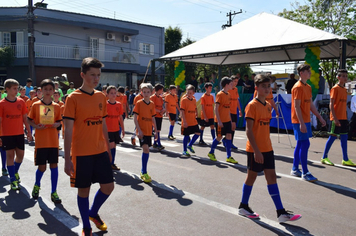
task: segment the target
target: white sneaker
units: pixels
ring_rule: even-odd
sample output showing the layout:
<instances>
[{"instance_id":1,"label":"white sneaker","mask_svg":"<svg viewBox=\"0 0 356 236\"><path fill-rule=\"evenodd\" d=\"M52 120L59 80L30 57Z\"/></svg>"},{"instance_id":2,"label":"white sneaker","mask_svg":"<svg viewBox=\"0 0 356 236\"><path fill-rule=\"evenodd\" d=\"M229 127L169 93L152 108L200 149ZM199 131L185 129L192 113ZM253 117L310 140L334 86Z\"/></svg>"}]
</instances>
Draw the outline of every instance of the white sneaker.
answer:
<instances>
[{"instance_id":1,"label":"white sneaker","mask_svg":"<svg viewBox=\"0 0 356 236\"><path fill-rule=\"evenodd\" d=\"M283 213L278 216L278 220L280 224L281 223L289 221L295 221L301 218L302 216L299 214L293 214L293 212L289 211L284 211Z\"/></svg>"},{"instance_id":2,"label":"white sneaker","mask_svg":"<svg viewBox=\"0 0 356 236\"><path fill-rule=\"evenodd\" d=\"M259 219L259 214L256 213L250 209L248 205L242 206L240 204L240 208L238 210L238 214L246 217L252 219Z\"/></svg>"}]
</instances>

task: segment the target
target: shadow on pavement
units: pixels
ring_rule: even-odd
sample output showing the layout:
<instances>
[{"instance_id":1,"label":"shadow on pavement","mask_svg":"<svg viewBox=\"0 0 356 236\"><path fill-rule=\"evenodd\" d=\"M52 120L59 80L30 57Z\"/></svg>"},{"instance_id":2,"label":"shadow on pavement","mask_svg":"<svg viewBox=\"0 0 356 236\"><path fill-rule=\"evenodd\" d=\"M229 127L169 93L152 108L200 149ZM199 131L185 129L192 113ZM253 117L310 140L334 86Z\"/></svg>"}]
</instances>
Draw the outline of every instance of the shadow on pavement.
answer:
<instances>
[{"instance_id":1,"label":"shadow on pavement","mask_svg":"<svg viewBox=\"0 0 356 236\"><path fill-rule=\"evenodd\" d=\"M159 183L155 181L152 181L152 184L149 185L158 197L161 198L168 199L166 200L176 199L179 204L183 206L187 206L192 204L194 202L191 200L183 197L185 196L184 192L173 186L167 186L163 184Z\"/></svg>"},{"instance_id":2,"label":"shadow on pavement","mask_svg":"<svg viewBox=\"0 0 356 236\"><path fill-rule=\"evenodd\" d=\"M353 189L337 184L328 183L323 181L317 180L319 181L314 182L314 184L324 187L333 191L336 193L343 195L347 197L353 198L356 199L356 193L355 189Z\"/></svg>"},{"instance_id":3,"label":"shadow on pavement","mask_svg":"<svg viewBox=\"0 0 356 236\"><path fill-rule=\"evenodd\" d=\"M290 232L290 234L283 231L269 224L259 220L252 220L253 222L266 229L276 234L277 235L283 236L286 235L301 235L312 236L307 229L304 228L299 226L289 225L291 224L282 223L281 225L285 227L286 230Z\"/></svg>"},{"instance_id":4,"label":"shadow on pavement","mask_svg":"<svg viewBox=\"0 0 356 236\"><path fill-rule=\"evenodd\" d=\"M123 173L119 171L114 171L113 174L115 181L116 184L123 186L131 186L131 188L137 190L137 191L141 191L145 189L144 188L141 184L142 184L142 180L138 179L134 176L128 175L130 174Z\"/></svg>"},{"instance_id":5,"label":"shadow on pavement","mask_svg":"<svg viewBox=\"0 0 356 236\"><path fill-rule=\"evenodd\" d=\"M41 215L45 222L46 223L39 223L37 224L39 228L47 234L49 235L53 235L51 234L62 236L60 235L66 236L77 235L77 234L73 232L56 219L56 218L45 210L42 209L40 212Z\"/></svg>"}]
</instances>

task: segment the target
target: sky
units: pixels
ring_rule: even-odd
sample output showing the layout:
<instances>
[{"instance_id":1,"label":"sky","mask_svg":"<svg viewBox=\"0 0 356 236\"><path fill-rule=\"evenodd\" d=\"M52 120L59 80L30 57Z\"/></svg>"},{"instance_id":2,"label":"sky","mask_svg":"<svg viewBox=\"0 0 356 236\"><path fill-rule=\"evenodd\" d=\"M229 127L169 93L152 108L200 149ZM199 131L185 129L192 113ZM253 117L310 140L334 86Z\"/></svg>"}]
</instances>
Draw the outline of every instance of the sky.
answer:
<instances>
[{"instance_id":1,"label":"sky","mask_svg":"<svg viewBox=\"0 0 356 236\"><path fill-rule=\"evenodd\" d=\"M178 27L182 30L183 36L183 41L187 38L197 41L221 30L221 26L228 23L227 13L232 12L242 12L232 17L232 25L236 24L242 21L262 12L277 14L285 9L292 10L291 3L295 0L201 0L98 0L44 0L48 5L49 9L59 10L99 16L163 27L166 28L169 26ZM294 68L290 65L288 66L260 66L252 68L255 71L271 71L275 73L284 73L286 69ZM0 3L0 7L9 6L26 6L29 0L7 0ZM241 37L252 37L255 35L241 32ZM33 0L35 4L41 0Z\"/></svg>"}]
</instances>

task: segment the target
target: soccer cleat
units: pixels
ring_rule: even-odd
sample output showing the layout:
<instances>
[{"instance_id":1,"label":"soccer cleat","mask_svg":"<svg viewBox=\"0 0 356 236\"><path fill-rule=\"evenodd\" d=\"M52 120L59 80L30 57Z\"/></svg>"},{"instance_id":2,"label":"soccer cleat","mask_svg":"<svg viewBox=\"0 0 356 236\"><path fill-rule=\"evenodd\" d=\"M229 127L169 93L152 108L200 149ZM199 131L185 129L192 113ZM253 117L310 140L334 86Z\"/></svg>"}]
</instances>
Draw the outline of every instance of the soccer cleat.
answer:
<instances>
[{"instance_id":1,"label":"soccer cleat","mask_svg":"<svg viewBox=\"0 0 356 236\"><path fill-rule=\"evenodd\" d=\"M158 148L158 145L157 144L153 144L152 147L156 149Z\"/></svg>"},{"instance_id":2,"label":"soccer cleat","mask_svg":"<svg viewBox=\"0 0 356 236\"><path fill-rule=\"evenodd\" d=\"M51 194L51 198L52 202L54 202L56 204L60 204L62 202L57 193L58 192L55 192Z\"/></svg>"},{"instance_id":3,"label":"soccer cleat","mask_svg":"<svg viewBox=\"0 0 356 236\"><path fill-rule=\"evenodd\" d=\"M301 218L302 216L299 214L293 214L293 212L289 211L284 210L286 209L281 209L279 213L277 213L277 215L279 223L283 223L289 221L295 221Z\"/></svg>"},{"instance_id":4,"label":"soccer cleat","mask_svg":"<svg viewBox=\"0 0 356 236\"><path fill-rule=\"evenodd\" d=\"M310 172L306 172L308 173L302 175L302 179L307 181L310 182L314 182L318 180L317 178L313 176Z\"/></svg>"},{"instance_id":5,"label":"soccer cleat","mask_svg":"<svg viewBox=\"0 0 356 236\"><path fill-rule=\"evenodd\" d=\"M116 170L118 171L121 169L115 165L117 164L112 164L111 166L112 170Z\"/></svg>"},{"instance_id":6,"label":"soccer cleat","mask_svg":"<svg viewBox=\"0 0 356 236\"><path fill-rule=\"evenodd\" d=\"M62 147L60 146L59 145L58 150L62 150Z\"/></svg>"},{"instance_id":7,"label":"soccer cleat","mask_svg":"<svg viewBox=\"0 0 356 236\"><path fill-rule=\"evenodd\" d=\"M206 146L207 144L202 140L200 140L199 143L199 145Z\"/></svg>"},{"instance_id":8,"label":"soccer cleat","mask_svg":"<svg viewBox=\"0 0 356 236\"><path fill-rule=\"evenodd\" d=\"M157 147L159 151L160 151L164 149L165 149L165 147L161 145L157 146Z\"/></svg>"},{"instance_id":9,"label":"soccer cleat","mask_svg":"<svg viewBox=\"0 0 356 236\"><path fill-rule=\"evenodd\" d=\"M82 236L92 236L92 229L90 228L83 228L82 231Z\"/></svg>"},{"instance_id":10,"label":"soccer cleat","mask_svg":"<svg viewBox=\"0 0 356 236\"><path fill-rule=\"evenodd\" d=\"M20 177L18 173L15 173L15 177L19 184L20 183L21 183Z\"/></svg>"},{"instance_id":11,"label":"soccer cleat","mask_svg":"<svg viewBox=\"0 0 356 236\"><path fill-rule=\"evenodd\" d=\"M238 150L238 147L234 146L236 145L231 144L231 149Z\"/></svg>"},{"instance_id":12,"label":"soccer cleat","mask_svg":"<svg viewBox=\"0 0 356 236\"><path fill-rule=\"evenodd\" d=\"M355 162L354 164L350 159L348 161L344 161L343 159L342 164L342 165L347 166L356 166Z\"/></svg>"},{"instance_id":13,"label":"soccer cleat","mask_svg":"<svg viewBox=\"0 0 356 236\"><path fill-rule=\"evenodd\" d=\"M183 151L182 154L183 157L190 157L191 156L187 151Z\"/></svg>"},{"instance_id":14,"label":"soccer cleat","mask_svg":"<svg viewBox=\"0 0 356 236\"><path fill-rule=\"evenodd\" d=\"M302 176L302 172L298 169L296 170L291 170L290 175L296 177L301 177Z\"/></svg>"},{"instance_id":15,"label":"soccer cleat","mask_svg":"<svg viewBox=\"0 0 356 236\"><path fill-rule=\"evenodd\" d=\"M177 139L172 135L170 135L169 134L168 139L173 140Z\"/></svg>"},{"instance_id":16,"label":"soccer cleat","mask_svg":"<svg viewBox=\"0 0 356 236\"><path fill-rule=\"evenodd\" d=\"M227 162L234 164L238 164L239 163L235 160L234 159L233 157L229 157L226 159L226 163Z\"/></svg>"},{"instance_id":17,"label":"soccer cleat","mask_svg":"<svg viewBox=\"0 0 356 236\"><path fill-rule=\"evenodd\" d=\"M148 183L150 183L152 180L150 176L149 177L148 173L142 174L141 172L140 177L143 181L143 182Z\"/></svg>"},{"instance_id":18,"label":"soccer cleat","mask_svg":"<svg viewBox=\"0 0 356 236\"><path fill-rule=\"evenodd\" d=\"M259 214L258 214L251 210L251 209L247 204L243 204L241 203L238 210L238 214L245 217L252 219L259 219Z\"/></svg>"},{"instance_id":19,"label":"soccer cleat","mask_svg":"<svg viewBox=\"0 0 356 236\"><path fill-rule=\"evenodd\" d=\"M134 146L136 146L136 138L135 137L131 137L131 144Z\"/></svg>"},{"instance_id":20,"label":"soccer cleat","mask_svg":"<svg viewBox=\"0 0 356 236\"><path fill-rule=\"evenodd\" d=\"M6 168L2 168L2 176L8 176L8 172Z\"/></svg>"},{"instance_id":21,"label":"soccer cleat","mask_svg":"<svg viewBox=\"0 0 356 236\"><path fill-rule=\"evenodd\" d=\"M192 152L190 153L195 153L195 152L192 146L187 146L187 148Z\"/></svg>"},{"instance_id":22,"label":"soccer cleat","mask_svg":"<svg viewBox=\"0 0 356 236\"><path fill-rule=\"evenodd\" d=\"M36 185L35 184L33 188L32 195L33 199L38 199L39 195L39 193L40 187Z\"/></svg>"},{"instance_id":23,"label":"soccer cleat","mask_svg":"<svg viewBox=\"0 0 356 236\"><path fill-rule=\"evenodd\" d=\"M17 191L15 190L20 190L21 189L19 185L18 186L18 181L16 180L14 181L12 181L11 184L11 189Z\"/></svg>"},{"instance_id":24,"label":"soccer cleat","mask_svg":"<svg viewBox=\"0 0 356 236\"><path fill-rule=\"evenodd\" d=\"M217 160L214 153L208 153L208 158L209 156L210 160L214 161L218 161Z\"/></svg>"},{"instance_id":25,"label":"soccer cleat","mask_svg":"<svg viewBox=\"0 0 356 236\"><path fill-rule=\"evenodd\" d=\"M325 157L327 158L322 158L321 161L322 164L331 165L329 166L334 166L334 162L333 164L329 159L330 158Z\"/></svg>"},{"instance_id":26,"label":"soccer cleat","mask_svg":"<svg viewBox=\"0 0 356 236\"><path fill-rule=\"evenodd\" d=\"M95 216L97 217L90 217L89 215L89 219L96 225L96 227L102 231L106 231L107 230L107 226L101 219L99 215Z\"/></svg>"}]
</instances>

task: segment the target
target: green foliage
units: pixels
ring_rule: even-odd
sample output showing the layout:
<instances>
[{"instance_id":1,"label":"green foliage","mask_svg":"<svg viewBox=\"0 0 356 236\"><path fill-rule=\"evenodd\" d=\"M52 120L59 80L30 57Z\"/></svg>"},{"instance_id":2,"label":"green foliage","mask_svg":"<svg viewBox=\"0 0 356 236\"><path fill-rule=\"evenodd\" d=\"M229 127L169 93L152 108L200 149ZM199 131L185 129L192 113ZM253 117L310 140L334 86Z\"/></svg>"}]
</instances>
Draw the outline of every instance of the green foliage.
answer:
<instances>
[{"instance_id":1,"label":"green foliage","mask_svg":"<svg viewBox=\"0 0 356 236\"><path fill-rule=\"evenodd\" d=\"M8 67L12 65L13 65L15 58L14 53L12 49L13 48L6 46L8 47L4 47L0 48L0 66L3 66Z\"/></svg>"},{"instance_id":2,"label":"green foliage","mask_svg":"<svg viewBox=\"0 0 356 236\"><path fill-rule=\"evenodd\" d=\"M289 11L285 9L280 13L278 15L291 20L307 25L338 35L346 37L350 39L356 40L356 1L352 0L305 0L305 5L302 5L297 1L291 4L292 10ZM330 88L337 82L336 73L339 67L339 60L321 60L320 66L323 72L323 75L327 81ZM349 77L352 81L356 76L353 66L355 65L355 59L347 59L347 64L346 68L349 72Z\"/></svg>"}]
</instances>

